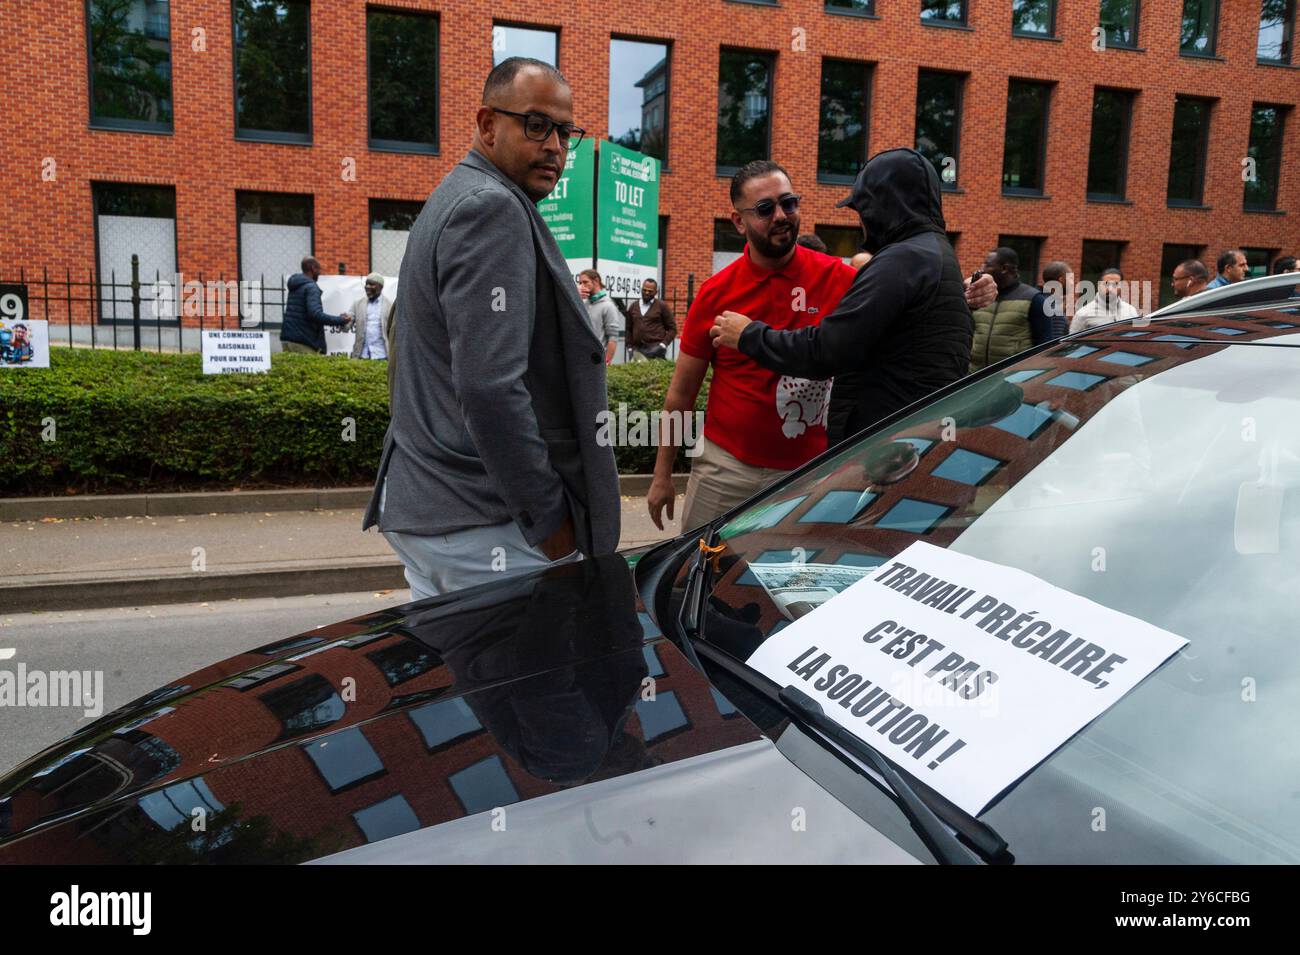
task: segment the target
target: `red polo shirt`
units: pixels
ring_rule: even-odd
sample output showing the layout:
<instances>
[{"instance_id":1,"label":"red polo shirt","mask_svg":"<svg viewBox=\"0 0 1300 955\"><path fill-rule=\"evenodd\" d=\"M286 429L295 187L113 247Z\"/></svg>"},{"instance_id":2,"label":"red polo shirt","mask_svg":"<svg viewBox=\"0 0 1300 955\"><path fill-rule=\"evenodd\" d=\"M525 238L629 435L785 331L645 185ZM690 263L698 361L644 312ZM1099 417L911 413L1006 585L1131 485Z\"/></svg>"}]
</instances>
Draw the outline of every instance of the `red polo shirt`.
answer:
<instances>
[{"instance_id":1,"label":"red polo shirt","mask_svg":"<svg viewBox=\"0 0 1300 955\"><path fill-rule=\"evenodd\" d=\"M705 437L748 465L789 470L799 466L826 449L826 413L831 381L813 382L770 371L733 348L714 349L708 333L716 316L729 309L781 331L817 324L836 308L857 272L839 259L799 246L785 267L775 272L753 265L747 247L739 258L706 281L693 302L683 328L680 347L685 354L713 363L704 430Z\"/></svg>"}]
</instances>

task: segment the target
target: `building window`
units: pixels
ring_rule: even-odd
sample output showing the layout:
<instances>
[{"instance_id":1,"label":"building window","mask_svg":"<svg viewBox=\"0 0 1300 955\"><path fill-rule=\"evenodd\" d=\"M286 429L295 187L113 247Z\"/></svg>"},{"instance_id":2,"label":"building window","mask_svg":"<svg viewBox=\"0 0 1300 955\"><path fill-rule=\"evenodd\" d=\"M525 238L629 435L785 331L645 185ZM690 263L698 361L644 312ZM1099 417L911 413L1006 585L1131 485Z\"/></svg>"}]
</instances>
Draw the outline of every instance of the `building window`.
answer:
<instances>
[{"instance_id":1,"label":"building window","mask_svg":"<svg viewBox=\"0 0 1300 955\"><path fill-rule=\"evenodd\" d=\"M870 90L870 65L859 62L825 59L822 64L818 156L818 177L850 182L867 159L868 143Z\"/></svg>"},{"instance_id":2,"label":"building window","mask_svg":"<svg viewBox=\"0 0 1300 955\"><path fill-rule=\"evenodd\" d=\"M1257 47L1257 61L1278 64L1291 64L1296 5L1295 0L1262 0Z\"/></svg>"},{"instance_id":3,"label":"building window","mask_svg":"<svg viewBox=\"0 0 1300 955\"><path fill-rule=\"evenodd\" d=\"M720 53L716 164L719 175L729 175L751 160L768 158L770 149L770 106L775 58L770 54L724 49Z\"/></svg>"},{"instance_id":4,"label":"building window","mask_svg":"<svg viewBox=\"0 0 1300 955\"><path fill-rule=\"evenodd\" d=\"M305 0L233 0L236 137L241 138L289 142L311 142L310 29L310 6Z\"/></svg>"},{"instance_id":5,"label":"building window","mask_svg":"<svg viewBox=\"0 0 1300 955\"><path fill-rule=\"evenodd\" d=\"M1255 104L1252 110L1251 128L1247 155L1252 161L1253 168L1248 168L1244 192L1244 208L1248 210L1273 211L1277 209L1277 198L1281 166L1284 126L1286 109L1276 106Z\"/></svg>"},{"instance_id":6,"label":"building window","mask_svg":"<svg viewBox=\"0 0 1300 955\"><path fill-rule=\"evenodd\" d=\"M1199 259L1202 252L1203 247L1194 245L1172 244L1163 244L1162 249L1162 255L1160 272L1158 306L1163 307L1175 300L1172 277L1176 269L1181 263L1190 259Z\"/></svg>"},{"instance_id":7,"label":"building window","mask_svg":"<svg viewBox=\"0 0 1300 955\"><path fill-rule=\"evenodd\" d=\"M714 230L712 264L713 273L716 273L737 259L743 253L745 246L744 236L738 233L732 221L728 219L714 219Z\"/></svg>"},{"instance_id":8,"label":"building window","mask_svg":"<svg viewBox=\"0 0 1300 955\"><path fill-rule=\"evenodd\" d=\"M506 59L514 56L534 58L558 68L558 30L545 28L511 26L494 23L492 35L493 63L495 67Z\"/></svg>"},{"instance_id":9,"label":"building window","mask_svg":"<svg viewBox=\"0 0 1300 955\"><path fill-rule=\"evenodd\" d=\"M371 199L369 204L370 224L370 270L386 276L398 276L411 229L424 205L419 202Z\"/></svg>"},{"instance_id":10,"label":"building window","mask_svg":"<svg viewBox=\"0 0 1300 955\"><path fill-rule=\"evenodd\" d=\"M966 25L966 0L921 0L921 22L962 25Z\"/></svg>"},{"instance_id":11,"label":"building window","mask_svg":"<svg viewBox=\"0 0 1300 955\"><path fill-rule=\"evenodd\" d=\"M248 312L242 316L244 324L281 323L287 278L300 271L301 258L311 253L313 242L313 196L239 191L236 195L240 275L241 281L250 283L248 294L240 297L248 304Z\"/></svg>"},{"instance_id":12,"label":"building window","mask_svg":"<svg viewBox=\"0 0 1300 955\"><path fill-rule=\"evenodd\" d=\"M1167 201L1169 205L1198 206L1203 205L1203 188L1210 119L1211 101L1190 97L1176 96L1175 103L1172 138L1168 177Z\"/></svg>"},{"instance_id":13,"label":"building window","mask_svg":"<svg viewBox=\"0 0 1300 955\"><path fill-rule=\"evenodd\" d=\"M828 254L839 257L847 263L855 255L860 251L864 238L862 227L818 225L814 229L815 234L827 245Z\"/></svg>"},{"instance_id":14,"label":"building window","mask_svg":"<svg viewBox=\"0 0 1300 955\"><path fill-rule=\"evenodd\" d=\"M1018 266L1020 281L1030 285L1038 286L1040 252L1043 239L1039 237L1008 235L998 235L998 246L1010 248L1016 252L1019 264Z\"/></svg>"},{"instance_id":15,"label":"building window","mask_svg":"<svg viewBox=\"0 0 1300 955\"><path fill-rule=\"evenodd\" d=\"M1241 250L1246 259L1248 269L1247 278L1254 278L1268 275L1271 263L1278 253L1278 249L1271 249L1244 247Z\"/></svg>"},{"instance_id":16,"label":"building window","mask_svg":"<svg viewBox=\"0 0 1300 955\"><path fill-rule=\"evenodd\" d=\"M1124 243L1119 241L1097 240L1084 240L1082 244L1082 253L1079 274L1080 281L1087 281L1096 284L1106 268L1121 268Z\"/></svg>"},{"instance_id":17,"label":"building window","mask_svg":"<svg viewBox=\"0 0 1300 955\"><path fill-rule=\"evenodd\" d=\"M464 808L467 815L509 805L519 800L519 796L500 757L496 755L491 755L447 777L447 781Z\"/></svg>"},{"instance_id":18,"label":"building window","mask_svg":"<svg viewBox=\"0 0 1300 955\"><path fill-rule=\"evenodd\" d=\"M369 144L373 149L436 153L438 146L438 19L433 15L375 10L367 10L367 56L369 111Z\"/></svg>"},{"instance_id":19,"label":"building window","mask_svg":"<svg viewBox=\"0 0 1300 955\"><path fill-rule=\"evenodd\" d=\"M1055 0L1012 0L1012 33L1038 37L1055 36Z\"/></svg>"},{"instance_id":20,"label":"building window","mask_svg":"<svg viewBox=\"0 0 1300 955\"><path fill-rule=\"evenodd\" d=\"M1044 171L1051 85L1014 79L1009 81L1004 147L1002 191L1009 194L1042 195L1044 190Z\"/></svg>"},{"instance_id":21,"label":"building window","mask_svg":"<svg viewBox=\"0 0 1300 955\"><path fill-rule=\"evenodd\" d=\"M875 16L874 0L825 0L824 7L828 12L849 13L860 15Z\"/></svg>"},{"instance_id":22,"label":"building window","mask_svg":"<svg viewBox=\"0 0 1300 955\"><path fill-rule=\"evenodd\" d=\"M1105 46L1112 47L1134 49L1138 47L1138 39L1140 0L1101 0L1100 6L1099 25L1105 30Z\"/></svg>"},{"instance_id":23,"label":"building window","mask_svg":"<svg viewBox=\"0 0 1300 955\"><path fill-rule=\"evenodd\" d=\"M368 843L377 842L413 831L421 827L418 818L409 804L400 793L375 804L356 811L351 815Z\"/></svg>"},{"instance_id":24,"label":"building window","mask_svg":"<svg viewBox=\"0 0 1300 955\"><path fill-rule=\"evenodd\" d=\"M1219 8L1219 0L1184 0L1180 39L1180 53L1184 55L1213 57L1216 53L1217 41L1217 24Z\"/></svg>"},{"instance_id":25,"label":"building window","mask_svg":"<svg viewBox=\"0 0 1300 955\"><path fill-rule=\"evenodd\" d=\"M173 125L170 49L169 4L166 0L86 0L86 16L89 51L89 96L91 125L110 128L170 132Z\"/></svg>"},{"instance_id":26,"label":"building window","mask_svg":"<svg viewBox=\"0 0 1300 955\"><path fill-rule=\"evenodd\" d=\"M670 61L669 44L617 39L610 39L610 62L608 128L613 142L625 147L667 161Z\"/></svg>"},{"instance_id":27,"label":"building window","mask_svg":"<svg viewBox=\"0 0 1300 955\"><path fill-rule=\"evenodd\" d=\"M100 294L100 317L107 320L132 318L131 255L138 256L142 316L153 316L151 305L155 296L155 282L159 279L172 283L176 274L176 208L174 187L92 182Z\"/></svg>"},{"instance_id":28,"label":"building window","mask_svg":"<svg viewBox=\"0 0 1300 955\"><path fill-rule=\"evenodd\" d=\"M258 698L278 719L282 726L281 740L326 728L341 719L345 712L346 706L330 682L317 674L311 674L303 678L268 691Z\"/></svg>"},{"instance_id":29,"label":"building window","mask_svg":"<svg viewBox=\"0 0 1300 955\"><path fill-rule=\"evenodd\" d=\"M1087 185L1087 198L1096 200L1123 201L1126 189L1127 158L1133 99L1132 92L1097 88L1094 93Z\"/></svg>"},{"instance_id":30,"label":"building window","mask_svg":"<svg viewBox=\"0 0 1300 955\"><path fill-rule=\"evenodd\" d=\"M670 734L689 728L690 723L674 691L660 691L651 700L639 699L636 704L636 712L641 725L644 742L648 744L659 741Z\"/></svg>"},{"instance_id":31,"label":"building window","mask_svg":"<svg viewBox=\"0 0 1300 955\"><path fill-rule=\"evenodd\" d=\"M957 182L957 162L959 151L962 90L964 77L960 74L920 70L918 77L916 116L915 148L934 164L944 189L955 189Z\"/></svg>"}]
</instances>

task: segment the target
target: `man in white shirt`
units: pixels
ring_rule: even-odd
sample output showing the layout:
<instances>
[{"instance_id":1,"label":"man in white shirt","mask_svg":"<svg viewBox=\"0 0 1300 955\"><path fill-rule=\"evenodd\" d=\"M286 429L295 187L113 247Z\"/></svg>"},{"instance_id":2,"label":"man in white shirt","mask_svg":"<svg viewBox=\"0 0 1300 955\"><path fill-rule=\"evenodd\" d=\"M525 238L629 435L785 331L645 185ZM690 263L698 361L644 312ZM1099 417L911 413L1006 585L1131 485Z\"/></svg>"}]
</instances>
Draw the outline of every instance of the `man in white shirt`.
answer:
<instances>
[{"instance_id":1,"label":"man in white shirt","mask_svg":"<svg viewBox=\"0 0 1300 955\"><path fill-rule=\"evenodd\" d=\"M377 273L372 273L365 278L365 297L356 301L350 310L356 321L355 331L356 337L350 357L377 360L386 360L388 356L384 331L392 304L381 296L385 278Z\"/></svg>"},{"instance_id":2,"label":"man in white shirt","mask_svg":"<svg viewBox=\"0 0 1300 955\"><path fill-rule=\"evenodd\" d=\"M1123 284L1123 277L1119 268L1107 268L1101 275L1097 284L1097 293L1091 301L1077 309L1069 329L1071 334L1091 328L1119 321L1131 320L1140 316L1138 309L1121 298L1121 291Z\"/></svg>"}]
</instances>

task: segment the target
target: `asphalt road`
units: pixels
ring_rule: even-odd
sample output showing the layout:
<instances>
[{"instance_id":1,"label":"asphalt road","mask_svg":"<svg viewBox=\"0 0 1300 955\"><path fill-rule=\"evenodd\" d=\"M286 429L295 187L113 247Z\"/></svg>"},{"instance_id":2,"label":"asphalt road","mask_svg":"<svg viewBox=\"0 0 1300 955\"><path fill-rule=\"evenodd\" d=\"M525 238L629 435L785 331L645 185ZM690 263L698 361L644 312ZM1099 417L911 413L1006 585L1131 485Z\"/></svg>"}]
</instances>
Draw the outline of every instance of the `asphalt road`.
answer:
<instances>
[{"instance_id":1,"label":"asphalt road","mask_svg":"<svg viewBox=\"0 0 1300 955\"><path fill-rule=\"evenodd\" d=\"M216 660L333 622L402 603L410 592L401 589L387 594L363 593L221 601L212 603L5 615L0 617L0 668L17 674L20 662L29 671L102 670L103 712L107 712ZM16 707L0 704L0 774L94 719L85 714L85 707Z\"/></svg>"}]
</instances>

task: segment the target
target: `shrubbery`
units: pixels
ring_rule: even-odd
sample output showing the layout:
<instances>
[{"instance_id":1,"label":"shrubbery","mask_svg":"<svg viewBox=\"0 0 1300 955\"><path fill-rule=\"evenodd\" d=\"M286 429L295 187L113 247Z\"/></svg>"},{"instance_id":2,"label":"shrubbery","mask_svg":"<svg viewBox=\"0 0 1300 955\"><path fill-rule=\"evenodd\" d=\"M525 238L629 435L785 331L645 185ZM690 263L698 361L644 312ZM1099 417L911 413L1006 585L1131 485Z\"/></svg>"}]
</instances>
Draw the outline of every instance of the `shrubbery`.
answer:
<instances>
[{"instance_id":1,"label":"shrubbery","mask_svg":"<svg viewBox=\"0 0 1300 955\"><path fill-rule=\"evenodd\" d=\"M388 399L384 364L292 354L274 354L271 375L203 376L200 356L123 351L54 348L49 369L0 372L0 493L14 495L266 486L344 486L370 483L374 478L388 421ZM670 362L654 362L612 367L609 376L610 405L649 412L661 409L672 369ZM631 473L651 470L655 448L616 448L620 471ZM350 441L344 439L349 417L356 425Z\"/></svg>"}]
</instances>

